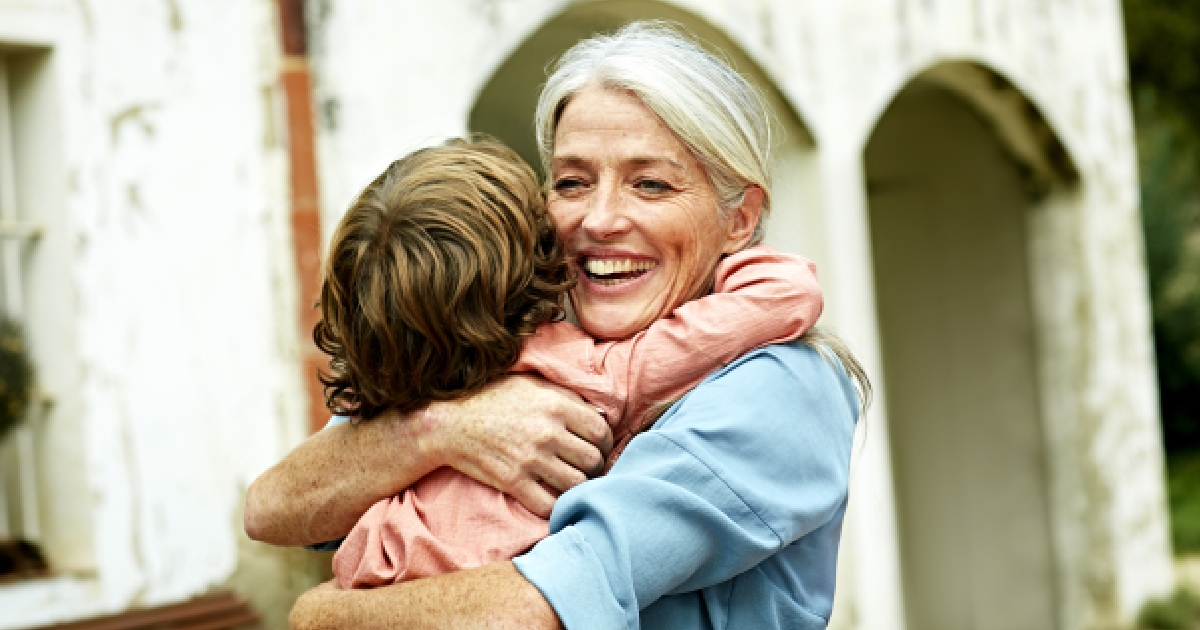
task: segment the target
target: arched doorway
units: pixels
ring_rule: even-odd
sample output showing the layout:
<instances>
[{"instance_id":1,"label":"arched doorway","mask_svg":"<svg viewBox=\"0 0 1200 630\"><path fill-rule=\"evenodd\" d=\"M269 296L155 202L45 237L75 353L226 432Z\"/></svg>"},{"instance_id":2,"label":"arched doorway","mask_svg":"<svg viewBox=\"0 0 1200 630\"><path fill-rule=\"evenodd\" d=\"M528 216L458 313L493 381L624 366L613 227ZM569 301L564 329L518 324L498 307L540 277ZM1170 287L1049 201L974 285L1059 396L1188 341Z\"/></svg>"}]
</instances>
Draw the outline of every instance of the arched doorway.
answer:
<instances>
[{"instance_id":1,"label":"arched doorway","mask_svg":"<svg viewBox=\"0 0 1200 630\"><path fill-rule=\"evenodd\" d=\"M823 216L821 211L814 143L806 125L764 70L722 31L695 15L664 3L645 0L608 0L574 4L546 22L519 45L483 86L471 111L468 124L470 131L487 133L504 141L538 169L539 161L533 130L533 115L541 85L545 82L548 68L568 48L582 39L598 33L611 32L632 21L644 19L667 20L678 23L727 60L762 91L779 125L772 166L773 206L767 233L768 243L782 250L805 254L823 268L826 260Z\"/></svg>"},{"instance_id":2,"label":"arched doorway","mask_svg":"<svg viewBox=\"0 0 1200 630\"><path fill-rule=\"evenodd\" d=\"M1058 627L1057 580L1037 375L1038 359L1028 251L1029 215L1048 188L1075 177L1064 152L1033 107L1001 77L972 64L951 64L919 76L896 97L877 124L865 151L870 226L895 487L907 628L923 630L1001 629L1030 630Z\"/></svg>"}]
</instances>

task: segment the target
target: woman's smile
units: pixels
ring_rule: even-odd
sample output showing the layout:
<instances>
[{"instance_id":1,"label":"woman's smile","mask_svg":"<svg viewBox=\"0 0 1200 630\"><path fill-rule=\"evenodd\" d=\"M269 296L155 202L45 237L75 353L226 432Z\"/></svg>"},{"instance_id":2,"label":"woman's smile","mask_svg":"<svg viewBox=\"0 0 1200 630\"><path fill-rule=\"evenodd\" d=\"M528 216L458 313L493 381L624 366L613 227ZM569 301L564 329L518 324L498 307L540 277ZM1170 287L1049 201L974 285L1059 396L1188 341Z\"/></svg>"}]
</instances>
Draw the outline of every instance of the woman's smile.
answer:
<instances>
[{"instance_id":1,"label":"woman's smile","mask_svg":"<svg viewBox=\"0 0 1200 630\"><path fill-rule=\"evenodd\" d=\"M572 294L573 307L583 329L600 339L625 339L672 312L677 306L702 294L722 252L737 251L730 234L731 223L723 218L716 195L700 163L664 123L630 93L596 88L581 90L565 107L556 132L548 206L580 279Z\"/></svg>"},{"instance_id":2,"label":"woman's smile","mask_svg":"<svg viewBox=\"0 0 1200 630\"><path fill-rule=\"evenodd\" d=\"M598 285L590 289L596 291L619 292L623 290L634 288L636 284L650 276L659 264L656 260L640 255L598 250L592 250L585 252L580 252L576 260L580 278L584 281Z\"/></svg>"}]
</instances>

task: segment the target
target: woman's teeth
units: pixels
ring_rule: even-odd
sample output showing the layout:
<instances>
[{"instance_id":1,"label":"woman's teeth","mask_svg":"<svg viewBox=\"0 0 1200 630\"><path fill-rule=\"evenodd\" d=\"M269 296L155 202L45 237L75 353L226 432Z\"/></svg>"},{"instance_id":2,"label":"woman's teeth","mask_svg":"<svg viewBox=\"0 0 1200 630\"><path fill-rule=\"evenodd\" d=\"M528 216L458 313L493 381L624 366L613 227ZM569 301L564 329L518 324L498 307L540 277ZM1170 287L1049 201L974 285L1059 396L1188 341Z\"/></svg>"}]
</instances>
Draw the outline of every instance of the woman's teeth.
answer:
<instances>
[{"instance_id":1,"label":"woman's teeth","mask_svg":"<svg viewBox=\"0 0 1200 630\"><path fill-rule=\"evenodd\" d=\"M658 264L654 261L625 259L602 259L588 258L583 261L584 271L592 280L602 285L612 285L631 280L642 275L652 269Z\"/></svg>"}]
</instances>

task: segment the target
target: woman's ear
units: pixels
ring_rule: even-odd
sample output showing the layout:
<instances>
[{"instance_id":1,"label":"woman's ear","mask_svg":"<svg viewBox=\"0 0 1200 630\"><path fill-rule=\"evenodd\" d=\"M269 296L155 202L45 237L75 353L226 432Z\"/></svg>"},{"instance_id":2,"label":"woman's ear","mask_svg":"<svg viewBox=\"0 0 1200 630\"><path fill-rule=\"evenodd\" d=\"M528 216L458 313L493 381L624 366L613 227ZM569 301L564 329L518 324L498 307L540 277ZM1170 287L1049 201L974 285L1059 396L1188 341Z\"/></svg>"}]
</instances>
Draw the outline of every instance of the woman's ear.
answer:
<instances>
[{"instance_id":1,"label":"woman's ear","mask_svg":"<svg viewBox=\"0 0 1200 630\"><path fill-rule=\"evenodd\" d=\"M726 254L732 254L745 248L752 241L762 216L764 192L758 185L749 185L744 189L742 203L729 211L729 218L728 231L725 246L722 251Z\"/></svg>"}]
</instances>

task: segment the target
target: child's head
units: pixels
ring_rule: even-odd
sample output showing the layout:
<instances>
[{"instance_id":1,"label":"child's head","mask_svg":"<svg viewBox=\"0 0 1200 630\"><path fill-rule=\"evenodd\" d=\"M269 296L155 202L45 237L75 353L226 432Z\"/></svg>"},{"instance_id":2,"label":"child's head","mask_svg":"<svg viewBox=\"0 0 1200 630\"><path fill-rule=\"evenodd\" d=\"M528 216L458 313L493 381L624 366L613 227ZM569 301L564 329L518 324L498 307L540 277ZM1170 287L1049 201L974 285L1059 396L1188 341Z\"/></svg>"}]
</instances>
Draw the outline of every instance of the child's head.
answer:
<instances>
[{"instance_id":1,"label":"child's head","mask_svg":"<svg viewBox=\"0 0 1200 630\"><path fill-rule=\"evenodd\" d=\"M561 299L570 285L569 272L534 171L509 148L488 140L449 140L445 145L419 150L393 163L360 194L336 228L325 265L319 305L321 316L312 333L319 348L331 356L329 374L321 374L329 409L367 419L391 407L406 413L434 400L452 399L478 389L514 365L524 338L539 325L562 317Z\"/></svg>"}]
</instances>

